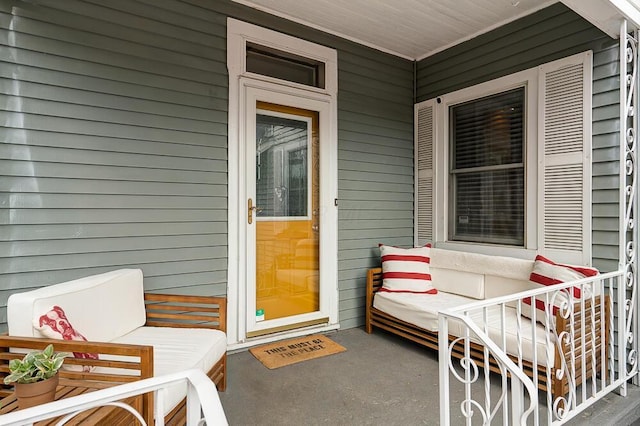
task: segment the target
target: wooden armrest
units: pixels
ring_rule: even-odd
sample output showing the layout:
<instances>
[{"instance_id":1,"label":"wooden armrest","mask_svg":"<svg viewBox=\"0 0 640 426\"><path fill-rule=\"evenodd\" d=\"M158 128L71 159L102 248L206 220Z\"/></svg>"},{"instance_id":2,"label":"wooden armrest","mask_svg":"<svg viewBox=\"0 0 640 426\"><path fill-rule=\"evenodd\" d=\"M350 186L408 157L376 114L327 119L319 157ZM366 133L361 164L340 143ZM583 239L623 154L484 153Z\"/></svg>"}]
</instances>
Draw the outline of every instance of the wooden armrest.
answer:
<instances>
[{"instance_id":1,"label":"wooden armrest","mask_svg":"<svg viewBox=\"0 0 640 426\"><path fill-rule=\"evenodd\" d=\"M372 294L378 291L382 286L382 268L378 267L379 268L372 268L367 271L367 283L366 294Z\"/></svg>"},{"instance_id":2,"label":"wooden armrest","mask_svg":"<svg viewBox=\"0 0 640 426\"><path fill-rule=\"evenodd\" d=\"M226 297L214 296L200 296L145 293L145 305L147 318L146 325L151 326L186 328L207 328L220 330L226 333Z\"/></svg>"},{"instance_id":3,"label":"wooden armrest","mask_svg":"<svg viewBox=\"0 0 640 426\"><path fill-rule=\"evenodd\" d=\"M51 343L57 352L67 352L97 354L99 359L78 358L71 356L65 359L64 366L60 373L61 379L75 379L92 380L114 384L130 382L153 376L153 346L98 342L76 341L0 335L0 379L9 373L9 361L16 358L21 359L25 353L31 350L41 350ZM7 386L0 393L8 392Z\"/></svg>"},{"instance_id":4,"label":"wooden armrest","mask_svg":"<svg viewBox=\"0 0 640 426\"><path fill-rule=\"evenodd\" d=\"M382 285L382 268L372 268L367 271L366 292L366 308L367 312L372 307L373 303L373 299L374 293L378 291Z\"/></svg>"}]
</instances>

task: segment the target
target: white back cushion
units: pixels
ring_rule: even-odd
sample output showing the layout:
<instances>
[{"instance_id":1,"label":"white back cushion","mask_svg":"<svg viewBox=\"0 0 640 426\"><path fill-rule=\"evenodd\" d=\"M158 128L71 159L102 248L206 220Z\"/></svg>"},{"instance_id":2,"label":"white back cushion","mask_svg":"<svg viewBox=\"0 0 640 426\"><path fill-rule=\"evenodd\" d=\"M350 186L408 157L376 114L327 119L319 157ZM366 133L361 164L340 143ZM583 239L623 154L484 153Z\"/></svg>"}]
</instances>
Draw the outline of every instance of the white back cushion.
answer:
<instances>
[{"instance_id":1,"label":"white back cushion","mask_svg":"<svg viewBox=\"0 0 640 426\"><path fill-rule=\"evenodd\" d=\"M464 271L460 271L452 269L438 268L432 267L431 272L432 282L435 288L441 291L477 299L484 299L485 295L485 288L484 275Z\"/></svg>"},{"instance_id":2,"label":"white back cushion","mask_svg":"<svg viewBox=\"0 0 640 426\"><path fill-rule=\"evenodd\" d=\"M48 312L55 305L60 306L66 313L70 323L90 341L108 342L145 324L146 318L144 303L142 270L138 269L122 269L101 274L90 276L67 282L53 285L27 292L10 295L7 305L7 317L9 336L42 337L33 327L33 320Z\"/></svg>"},{"instance_id":3,"label":"white back cushion","mask_svg":"<svg viewBox=\"0 0 640 426\"><path fill-rule=\"evenodd\" d=\"M437 289L479 299L485 299L513 293L530 289L529 278L533 265L533 260L528 260L509 257L488 255L451 250L431 248L431 271L433 283ZM448 270L448 274L443 274L441 270Z\"/></svg>"},{"instance_id":4,"label":"white back cushion","mask_svg":"<svg viewBox=\"0 0 640 426\"><path fill-rule=\"evenodd\" d=\"M485 299L503 296L530 290L534 288L528 280L519 280L492 275L485 276L486 283L485 290Z\"/></svg>"}]
</instances>

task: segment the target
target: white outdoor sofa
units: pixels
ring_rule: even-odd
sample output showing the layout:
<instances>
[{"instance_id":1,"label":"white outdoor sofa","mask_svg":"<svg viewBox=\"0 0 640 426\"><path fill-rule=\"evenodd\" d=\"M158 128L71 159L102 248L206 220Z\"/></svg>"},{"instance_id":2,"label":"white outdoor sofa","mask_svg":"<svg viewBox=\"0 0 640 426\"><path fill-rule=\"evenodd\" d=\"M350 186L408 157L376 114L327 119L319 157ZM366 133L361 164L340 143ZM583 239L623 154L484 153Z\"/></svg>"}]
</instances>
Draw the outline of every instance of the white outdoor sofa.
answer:
<instances>
[{"instance_id":1,"label":"white outdoor sofa","mask_svg":"<svg viewBox=\"0 0 640 426\"><path fill-rule=\"evenodd\" d=\"M433 286L438 290L437 294L394 293L379 291L382 286L382 267L368 270L366 293L366 331L371 334L374 327L383 329L433 349L438 349L438 311L457 307L477 301L523 292L534 288L529 279L535 261L499 256L494 256L432 248L430 260L430 270ZM565 365L570 365L570 341L562 341L563 350L559 350L554 336L550 336L550 346L545 338L546 328L537 322L536 365L532 364L534 348L531 337L531 320L523 317L518 318L517 301L505 305L505 319L501 321L501 307L497 305L487 310L487 325L484 320L482 311L476 311L471 316L474 323L487 333L492 340L502 347L504 338L507 354L518 364L518 353L523 361L523 369L530 378L537 373L539 389L545 391L550 386L554 398L565 395L568 389L567 374L556 375L556 370L564 363L559 357L564 357ZM606 296L602 303L599 295L584 302L584 310L576 303L573 310L572 318L564 318L559 311L554 319L556 336L565 331L570 335L576 348L582 348L581 333L575 329L571 330L571 321L579 320L584 312L585 324L600 324L601 312L605 312L604 338L606 343L609 333L610 298ZM593 340L587 339L584 351L587 355L586 366L591 366L592 353L596 354L596 371L600 369L602 336L598 329ZM470 337L471 356L480 366L484 366L484 350L473 333ZM448 321L449 343L463 336L465 327L457 321ZM464 357L464 344L460 341L452 347L451 356L457 358ZM491 371L499 371L494 358L490 357ZM547 360L552 367L549 384L546 368ZM578 356L574 359L577 372L583 359ZM520 346L517 331L518 319L521 325ZM589 375L577 378L577 386ZM591 345L595 345L598 350L591 351ZM520 304L521 313L525 305ZM590 309L593 303L596 309Z\"/></svg>"},{"instance_id":2,"label":"white outdoor sofa","mask_svg":"<svg viewBox=\"0 0 640 426\"><path fill-rule=\"evenodd\" d=\"M143 275L140 269L121 269L9 296L7 308L8 335L0 336L0 373L6 374L9 359L19 357L28 350L36 348L41 349L51 342L57 351L74 352L74 357L66 358L61 377L68 386L74 380L87 380L104 382L108 386L177 372L194 368L202 370L216 385L219 391L224 391L226 386L226 299L222 297L152 294L143 292ZM39 322L42 315L51 311L54 306L62 308L73 328L88 340L57 340L49 338L50 331L44 334ZM186 411L185 404L186 384L165 388L162 392L165 421L167 425L184 423ZM153 397L148 394L142 397L137 406L148 424L153 424ZM131 418L122 417L123 410L113 410L113 414L101 419L100 423L110 425L130 422Z\"/></svg>"}]
</instances>

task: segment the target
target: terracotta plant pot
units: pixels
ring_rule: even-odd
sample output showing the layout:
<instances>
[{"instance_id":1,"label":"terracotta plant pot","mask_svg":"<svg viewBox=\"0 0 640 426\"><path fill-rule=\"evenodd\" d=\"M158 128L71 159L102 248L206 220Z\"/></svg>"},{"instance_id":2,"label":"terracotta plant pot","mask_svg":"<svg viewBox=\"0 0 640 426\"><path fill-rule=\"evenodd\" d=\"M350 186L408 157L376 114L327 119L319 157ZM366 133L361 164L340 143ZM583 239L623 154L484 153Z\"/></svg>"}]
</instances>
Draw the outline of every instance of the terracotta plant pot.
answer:
<instances>
[{"instance_id":1,"label":"terracotta plant pot","mask_svg":"<svg viewBox=\"0 0 640 426\"><path fill-rule=\"evenodd\" d=\"M59 376L58 374L46 380L33 383L22 384L16 383L15 390L19 408L22 409L54 401L56 389L59 381Z\"/></svg>"}]
</instances>

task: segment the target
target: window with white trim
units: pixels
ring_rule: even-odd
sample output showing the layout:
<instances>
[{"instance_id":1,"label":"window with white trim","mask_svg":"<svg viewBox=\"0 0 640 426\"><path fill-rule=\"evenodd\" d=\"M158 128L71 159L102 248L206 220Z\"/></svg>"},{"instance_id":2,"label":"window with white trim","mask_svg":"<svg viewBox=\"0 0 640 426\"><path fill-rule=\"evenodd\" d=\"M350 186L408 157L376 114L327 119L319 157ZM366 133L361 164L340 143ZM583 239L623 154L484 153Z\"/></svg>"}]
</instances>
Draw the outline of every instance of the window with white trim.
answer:
<instances>
[{"instance_id":1,"label":"window with white trim","mask_svg":"<svg viewBox=\"0 0 640 426\"><path fill-rule=\"evenodd\" d=\"M422 102L415 106L415 192L415 244L433 242L438 246L464 250L530 258L533 253L542 253L567 262L591 263L591 86L592 56L590 51L579 54Z\"/></svg>"},{"instance_id":2,"label":"window with white trim","mask_svg":"<svg viewBox=\"0 0 640 426\"><path fill-rule=\"evenodd\" d=\"M448 113L450 125L449 137L450 141L449 204L449 222L448 239L455 241L484 242L520 246L524 245L524 201L525 197L524 136L524 108L525 86L468 102L451 106Z\"/></svg>"}]
</instances>

